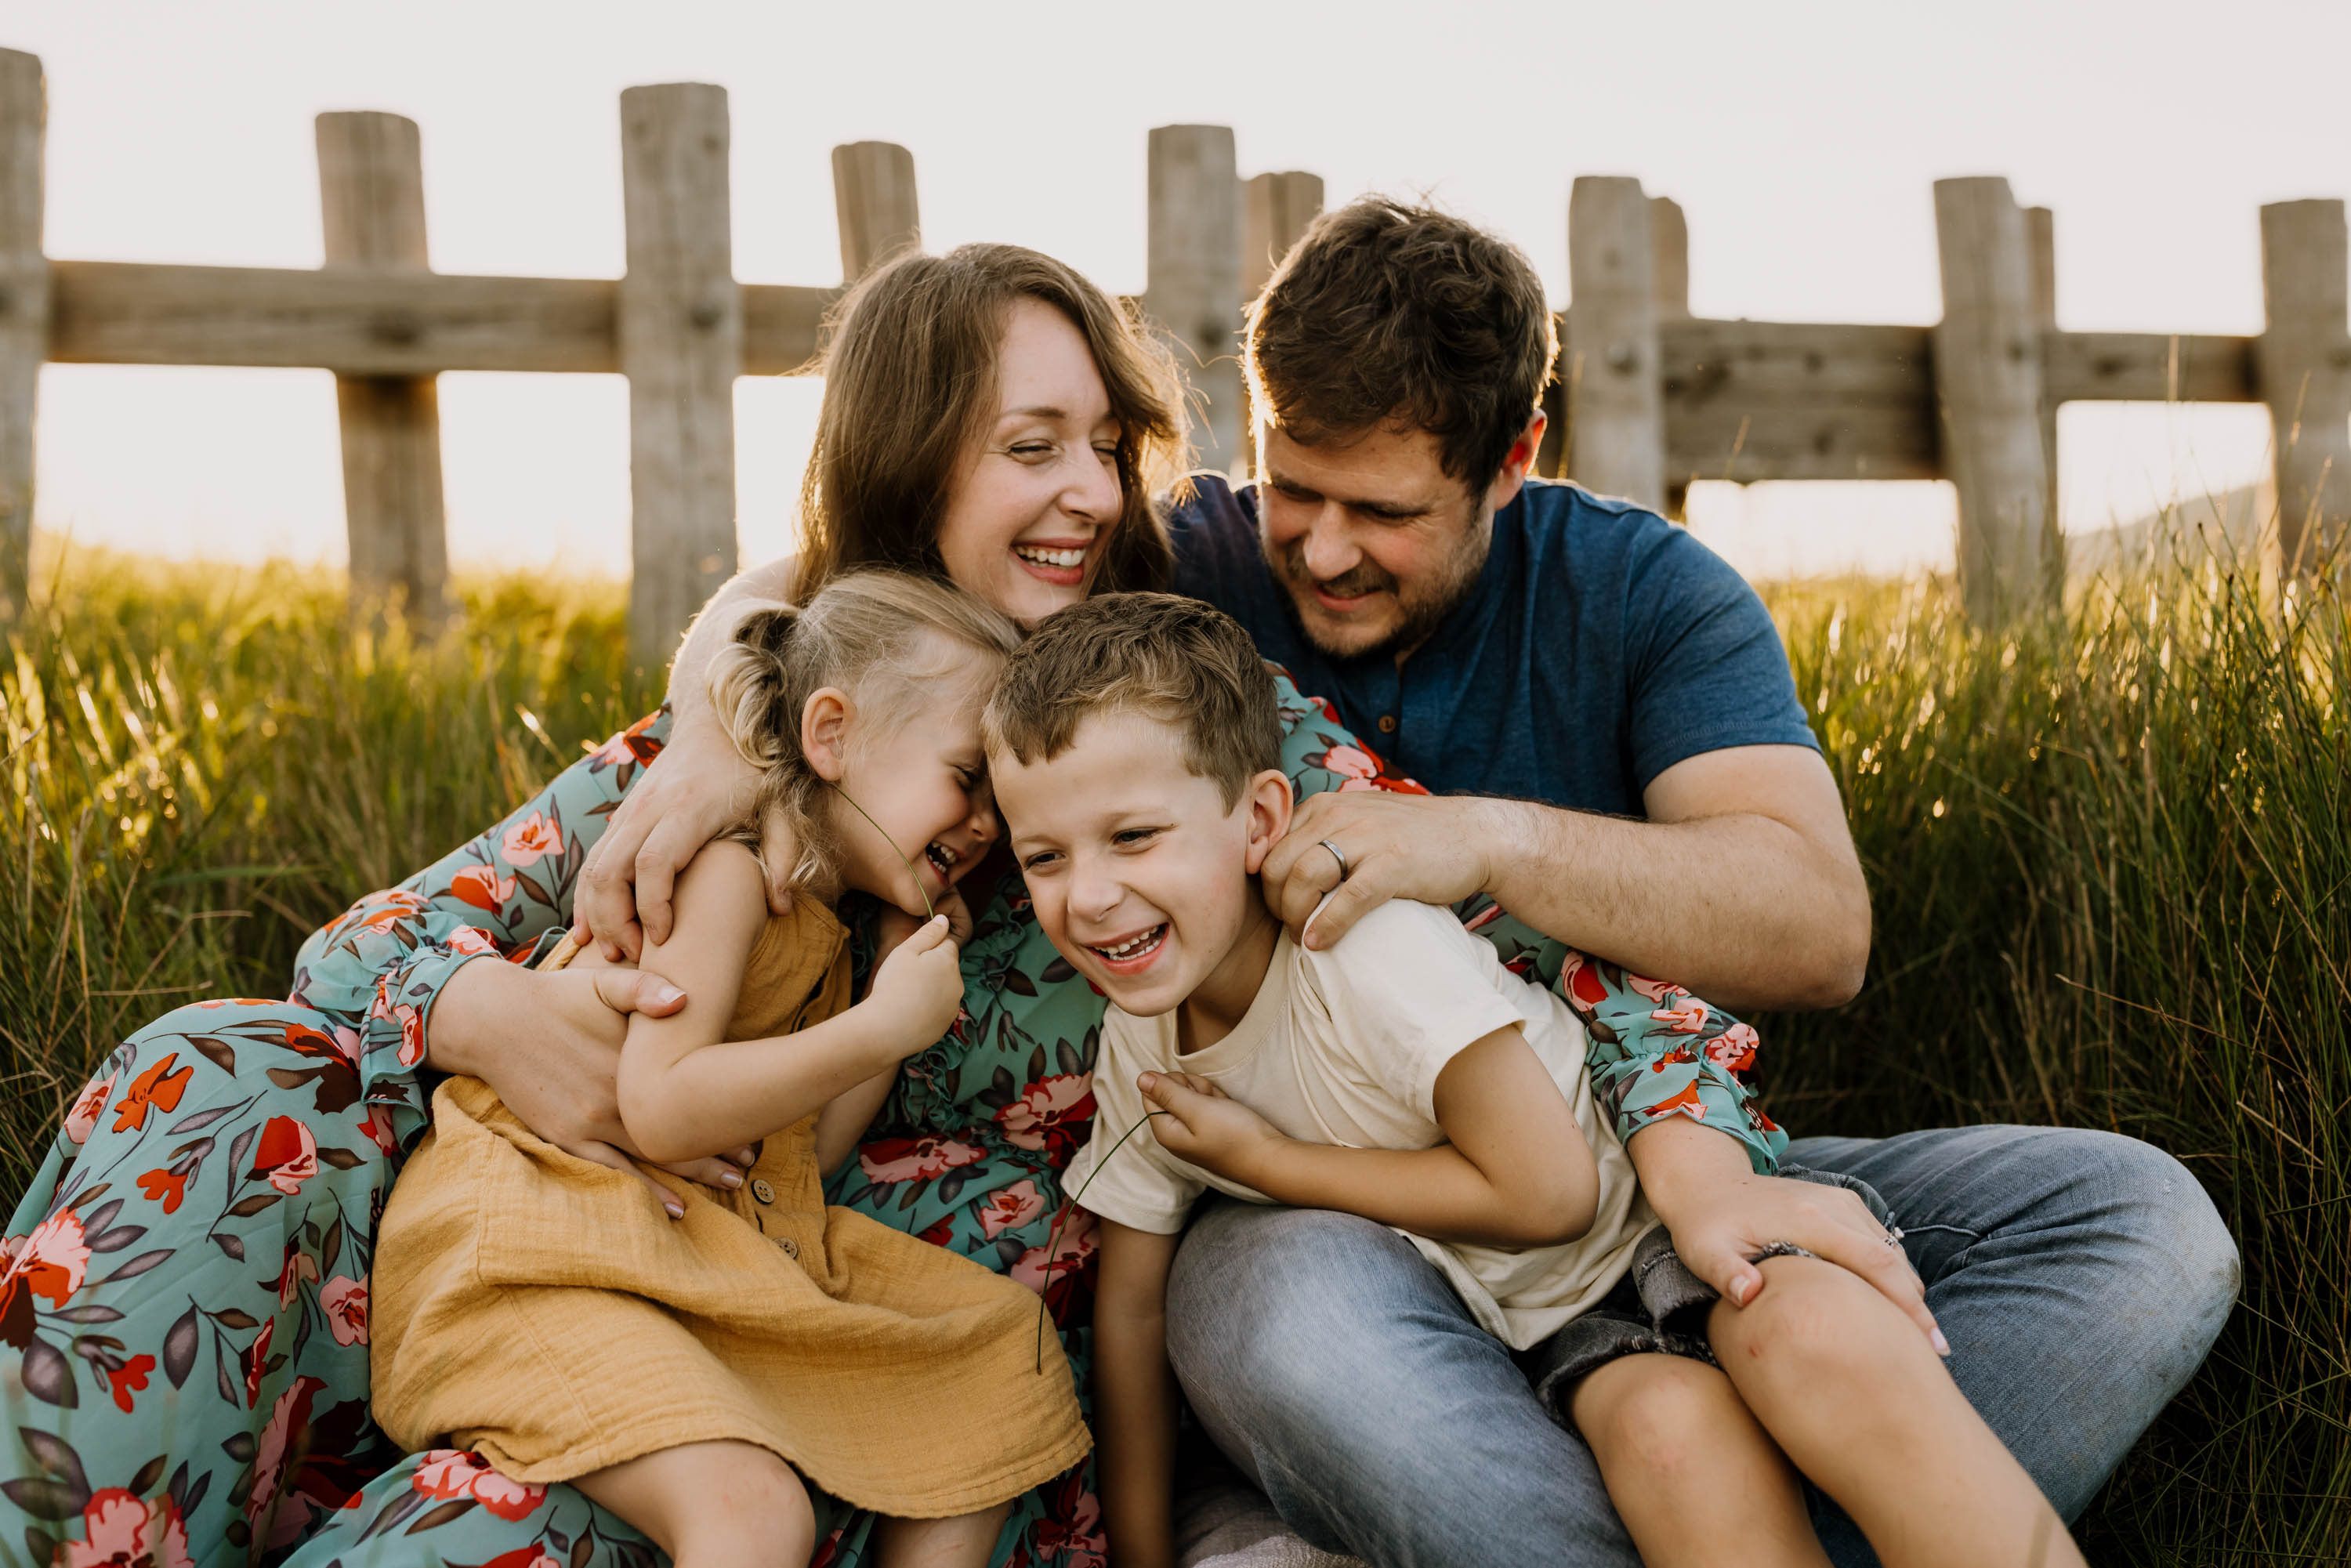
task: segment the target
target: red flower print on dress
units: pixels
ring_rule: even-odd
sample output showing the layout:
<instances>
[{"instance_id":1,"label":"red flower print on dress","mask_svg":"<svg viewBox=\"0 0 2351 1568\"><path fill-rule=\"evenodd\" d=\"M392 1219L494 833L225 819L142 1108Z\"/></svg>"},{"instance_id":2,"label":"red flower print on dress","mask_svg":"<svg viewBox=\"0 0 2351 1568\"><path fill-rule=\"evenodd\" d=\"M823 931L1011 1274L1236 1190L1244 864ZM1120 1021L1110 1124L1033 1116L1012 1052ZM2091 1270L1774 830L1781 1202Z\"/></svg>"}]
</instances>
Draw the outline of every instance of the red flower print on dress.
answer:
<instances>
[{"instance_id":1,"label":"red flower print on dress","mask_svg":"<svg viewBox=\"0 0 2351 1568\"><path fill-rule=\"evenodd\" d=\"M415 1490L436 1499L471 1498L499 1518L511 1521L523 1520L540 1505L547 1490L544 1485L517 1482L494 1469L486 1459L470 1451L442 1449L424 1453L411 1481Z\"/></svg>"},{"instance_id":2,"label":"red flower print on dress","mask_svg":"<svg viewBox=\"0 0 2351 1568\"><path fill-rule=\"evenodd\" d=\"M1047 1560L1068 1568L1106 1568L1107 1542L1101 1526L1101 1511L1098 1500L1083 1484L1083 1469L1073 1469L1047 1489L1046 1516L1035 1528L1038 1548Z\"/></svg>"},{"instance_id":3,"label":"red flower print on dress","mask_svg":"<svg viewBox=\"0 0 2351 1568\"><path fill-rule=\"evenodd\" d=\"M252 1344L241 1356L245 1373L246 1404L248 1408L257 1407L261 1379L265 1373L268 1353L277 1319L265 1322Z\"/></svg>"},{"instance_id":4,"label":"red flower print on dress","mask_svg":"<svg viewBox=\"0 0 2351 1568\"><path fill-rule=\"evenodd\" d=\"M131 1357L123 1366L108 1370L107 1375L114 1402L125 1414L133 1412L132 1395L134 1391L144 1391L148 1385L148 1375L155 1369L157 1363L153 1356L142 1354Z\"/></svg>"},{"instance_id":5,"label":"red flower print on dress","mask_svg":"<svg viewBox=\"0 0 2351 1568\"><path fill-rule=\"evenodd\" d=\"M527 819L509 827L502 837L502 852L507 863L516 867L529 867L549 853L559 852L563 847L559 831L542 811L534 810Z\"/></svg>"},{"instance_id":6,"label":"red flower print on dress","mask_svg":"<svg viewBox=\"0 0 2351 1568\"><path fill-rule=\"evenodd\" d=\"M1742 1072L1753 1068L1757 1056L1761 1038L1750 1025L1741 1022L1731 1026L1716 1038L1705 1043L1704 1051L1707 1060L1727 1071Z\"/></svg>"},{"instance_id":7,"label":"red flower print on dress","mask_svg":"<svg viewBox=\"0 0 2351 1568\"><path fill-rule=\"evenodd\" d=\"M80 1215L67 1207L47 1218L13 1249L5 1280L21 1285L26 1293L47 1296L54 1307L63 1307L85 1281L90 1252Z\"/></svg>"},{"instance_id":8,"label":"red flower print on dress","mask_svg":"<svg viewBox=\"0 0 2351 1568\"><path fill-rule=\"evenodd\" d=\"M77 1146L83 1145L96 1127L116 1080L115 1075L110 1074L104 1078L93 1080L76 1101L65 1118L64 1130L68 1140Z\"/></svg>"},{"instance_id":9,"label":"red flower print on dress","mask_svg":"<svg viewBox=\"0 0 2351 1568\"><path fill-rule=\"evenodd\" d=\"M365 1281L338 1275L320 1289L319 1305L337 1344L346 1346L369 1343L369 1288Z\"/></svg>"},{"instance_id":10,"label":"red flower print on dress","mask_svg":"<svg viewBox=\"0 0 2351 1568\"><path fill-rule=\"evenodd\" d=\"M1655 1119L1676 1113L1683 1114L1696 1120L1704 1121L1707 1115L1697 1082L1693 1082L1678 1092L1660 1102L1639 1109L1639 1113L1646 1118Z\"/></svg>"},{"instance_id":11,"label":"red flower print on dress","mask_svg":"<svg viewBox=\"0 0 2351 1568\"><path fill-rule=\"evenodd\" d=\"M322 1379L301 1374L278 1398L259 1438L254 1464L254 1483L244 1509L248 1525L257 1529L269 1513L282 1485L292 1439L298 1428L307 1428L316 1394L326 1386Z\"/></svg>"},{"instance_id":12,"label":"red flower print on dress","mask_svg":"<svg viewBox=\"0 0 2351 1568\"><path fill-rule=\"evenodd\" d=\"M424 1050L424 1034L422 1014L410 1003L392 1001L392 976L379 981L369 1016L372 1019L393 1020L399 1029L402 1040L395 1056L402 1067L413 1066L423 1060Z\"/></svg>"},{"instance_id":13,"label":"red flower print on dress","mask_svg":"<svg viewBox=\"0 0 2351 1568\"><path fill-rule=\"evenodd\" d=\"M300 1238L297 1236L287 1241L281 1272L276 1281L266 1281L259 1282L266 1288L275 1287L281 1308L291 1304L303 1280L316 1281L319 1276L317 1261L301 1251Z\"/></svg>"},{"instance_id":14,"label":"red flower print on dress","mask_svg":"<svg viewBox=\"0 0 2351 1568\"><path fill-rule=\"evenodd\" d=\"M291 1116L274 1116L265 1124L254 1152L250 1176L266 1179L276 1190L289 1196L298 1193L302 1183L319 1173L316 1138L307 1125Z\"/></svg>"},{"instance_id":15,"label":"red flower print on dress","mask_svg":"<svg viewBox=\"0 0 2351 1568\"><path fill-rule=\"evenodd\" d=\"M1663 1006L1670 1002L1672 998L1687 994L1686 988L1673 982L1659 980L1627 973L1625 977L1627 986L1654 1003Z\"/></svg>"},{"instance_id":16,"label":"red flower print on dress","mask_svg":"<svg viewBox=\"0 0 2351 1568\"><path fill-rule=\"evenodd\" d=\"M176 1109L193 1073L193 1066L172 1071L178 1055L174 1052L167 1055L135 1080L118 1105L113 1132L143 1130L149 1107L166 1112Z\"/></svg>"},{"instance_id":17,"label":"red flower print on dress","mask_svg":"<svg viewBox=\"0 0 2351 1568\"><path fill-rule=\"evenodd\" d=\"M454 954L467 956L494 954L498 951L496 943L488 934L477 927L467 925L458 927L444 938L444 945Z\"/></svg>"},{"instance_id":18,"label":"red flower print on dress","mask_svg":"<svg viewBox=\"0 0 2351 1568\"><path fill-rule=\"evenodd\" d=\"M51 1559L52 1568L193 1568L184 1525L171 1497L165 1493L147 1501L121 1487L96 1490L83 1510L84 1541L59 1542Z\"/></svg>"},{"instance_id":19,"label":"red flower print on dress","mask_svg":"<svg viewBox=\"0 0 2351 1568\"><path fill-rule=\"evenodd\" d=\"M389 1110L382 1103L370 1105L367 1117L360 1128L383 1153L390 1154L397 1152L397 1138Z\"/></svg>"},{"instance_id":20,"label":"red flower print on dress","mask_svg":"<svg viewBox=\"0 0 2351 1568\"><path fill-rule=\"evenodd\" d=\"M994 1239L1007 1231L1026 1226L1045 1209L1045 1200L1031 1180L1024 1179L992 1193L980 1206L978 1214L983 1234L987 1239Z\"/></svg>"},{"instance_id":21,"label":"red flower print on dress","mask_svg":"<svg viewBox=\"0 0 2351 1568\"><path fill-rule=\"evenodd\" d=\"M459 899L495 915L513 896L516 885L514 878L501 875L491 866L471 866L456 873L451 881L451 892Z\"/></svg>"},{"instance_id":22,"label":"red flower print on dress","mask_svg":"<svg viewBox=\"0 0 2351 1568\"><path fill-rule=\"evenodd\" d=\"M947 1171L977 1163L983 1157L983 1151L973 1145L934 1136L876 1139L860 1150L860 1166L868 1179L878 1184L935 1179Z\"/></svg>"},{"instance_id":23,"label":"red flower print on dress","mask_svg":"<svg viewBox=\"0 0 2351 1568\"><path fill-rule=\"evenodd\" d=\"M190 1172L160 1168L139 1174L136 1180L142 1195L151 1200L161 1199L163 1215L175 1214L183 1202Z\"/></svg>"},{"instance_id":24,"label":"red flower print on dress","mask_svg":"<svg viewBox=\"0 0 2351 1568\"><path fill-rule=\"evenodd\" d=\"M1672 1032L1698 1034L1703 1030L1710 1015L1707 1003L1695 997L1683 992L1677 999L1653 1011L1650 1016L1654 1020L1666 1024Z\"/></svg>"},{"instance_id":25,"label":"red flower print on dress","mask_svg":"<svg viewBox=\"0 0 2351 1568\"><path fill-rule=\"evenodd\" d=\"M1050 1076L1029 1084L1019 1098L996 1113L996 1118L1008 1142L1021 1148L1049 1150L1058 1161L1066 1161L1088 1134L1095 1110L1089 1072Z\"/></svg>"},{"instance_id":26,"label":"red flower print on dress","mask_svg":"<svg viewBox=\"0 0 2351 1568\"><path fill-rule=\"evenodd\" d=\"M1096 1217L1088 1209L1071 1207L1063 1211L1050 1243L1052 1249L1050 1264L1045 1246L1031 1247L1006 1271L1007 1277L1034 1291L1042 1291L1078 1272L1100 1248Z\"/></svg>"},{"instance_id":27,"label":"red flower print on dress","mask_svg":"<svg viewBox=\"0 0 2351 1568\"><path fill-rule=\"evenodd\" d=\"M1559 982L1562 994L1582 1010L1589 1011L1606 1002L1609 997L1608 988L1596 965L1580 953L1569 949L1563 957Z\"/></svg>"},{"instance_id":28,"label":"red flower print on dress","mask_svg":"<svg viewBox=\"0 0 2351 1568\"><path fill-rule=\"evenodd\" d=\"M533 1543L513 1549L487 1560L480 1568L562 1568L557 1560L539 1545Z\"/></svg>"},{"instance_id":29,"label":"red flower print on dress","mask_svg":"<svg viewBox=\"0 0 2351 1568\"><path fill-rule=\"evenodd\" d=\"M354 936L363 932L386 932L426 912L430 904L422 894L403 889L392 889L360 903L334 927L329 927L329 937Z\"/></svg>"}]
</instances>

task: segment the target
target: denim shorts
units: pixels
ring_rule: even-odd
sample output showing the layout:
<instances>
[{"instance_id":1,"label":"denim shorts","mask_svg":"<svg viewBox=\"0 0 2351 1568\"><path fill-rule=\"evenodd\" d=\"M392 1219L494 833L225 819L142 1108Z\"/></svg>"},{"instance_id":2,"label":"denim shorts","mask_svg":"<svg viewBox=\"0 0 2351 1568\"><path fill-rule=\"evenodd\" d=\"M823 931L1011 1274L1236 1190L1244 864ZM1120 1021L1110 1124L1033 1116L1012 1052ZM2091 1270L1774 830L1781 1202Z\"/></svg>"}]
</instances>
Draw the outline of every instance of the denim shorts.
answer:
<instances>
[{"instance_id":1,"label":"denim shorts","mask_svg":"<svg viewBox=\"0 0 2351 1568\"><path fill-rule=\"evenodd\" d=\"M1626 1274L1598 1305L1518 1356L1540 1403L1555 1422L1573 1432L1570 1407L1575 1389L1584 1376L1609 1362L1635 1354L1667 1354L1717 1364L1705 1333L1706 1317L1719 1293L1692 1272L1677 1253L1662 1224L1641 1238ZM1894 1230L1894 1216L1872 1186L1849 1176L1789 1165L1779 1171L1782 1177L1844 1187L1859 1196L1880 1223ZM1778 1241L1750 1255L1750 1262L1775 1256L1814 1256L1795 1244Z\"/></svg>"}]
</instances>

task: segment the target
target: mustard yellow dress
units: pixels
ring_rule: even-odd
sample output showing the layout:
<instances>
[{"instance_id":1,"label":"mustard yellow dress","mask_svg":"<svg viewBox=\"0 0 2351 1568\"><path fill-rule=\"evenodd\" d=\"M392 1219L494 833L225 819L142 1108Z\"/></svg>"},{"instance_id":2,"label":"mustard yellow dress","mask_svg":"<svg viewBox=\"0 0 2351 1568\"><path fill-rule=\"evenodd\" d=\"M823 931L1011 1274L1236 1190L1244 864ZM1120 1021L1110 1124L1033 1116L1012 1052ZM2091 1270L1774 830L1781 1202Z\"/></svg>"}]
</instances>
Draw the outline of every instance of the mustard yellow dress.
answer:
<instances>
[{"instance_id":1,"label":"mustard yellow dress","mask_svg":"<svg viewBox=\"0 0 2351 1568\"><path fill-rule=\"evenodd\" d=\"M434 1092L432 1129L402 1173L382 1218L374 1268L372 1398L378 1423L404 1448L471 1448L518 1481L559 1482L679 1444L733 1438L771 1449L822 1490L860 1508L904 1518L952 1517L1013 1499L1071 1468L1091 1447L1058 1334L1048 1334L1040 1372L1035 1294L976 1263L822 1199L811 1116L768 1139L744 1188L726 1195L687 1185L684 1219L671 1221L633 1176L567 1155L530 1133L478 1079L452 1077ZM791 1033L841 1012L851 1000L847 935L831 912L805 897L768 923L752 950L728 1040Z\"/></svg>"}]
</instances>

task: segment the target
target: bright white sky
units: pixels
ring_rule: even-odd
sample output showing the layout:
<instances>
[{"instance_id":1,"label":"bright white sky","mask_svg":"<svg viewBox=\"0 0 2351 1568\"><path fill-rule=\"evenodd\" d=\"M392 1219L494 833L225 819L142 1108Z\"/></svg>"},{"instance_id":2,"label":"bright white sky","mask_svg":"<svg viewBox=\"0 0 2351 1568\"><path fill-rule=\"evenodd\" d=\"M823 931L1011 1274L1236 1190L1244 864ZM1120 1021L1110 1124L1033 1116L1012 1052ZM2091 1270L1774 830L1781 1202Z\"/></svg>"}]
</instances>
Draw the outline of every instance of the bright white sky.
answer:
<instances>
[{"instance_id":1,"label":"bright white sky","mask_svg":"<svg viewBox=\"0 0 2351 1568\"><path fill-rule=\"evenodd\" d=\"M628 84L688 79L723 83L732 100L736 273L747 281L824 284L839 277L828 150L853 139L898 141L914 152L926 245L999 238L1051 251L1118 292L1144 285L1146 130L1179 120L1234 125L1243 174L1295 167L1321 172L1334 204L1363 191L1424 192L1521 244L1565 303L1565 195L1577 173L1634 173L1687 211L1693 309L1711 317L1928 323L1939 313L1930 183L1943 174L2006 173L2022 201L2055 209L2061 324L2074 328L2253 333L2262 324L2256 207L2268 200L2351 194L2341 69L2351 54L2351 7L2334 0L1692 4L1517 0L1189 0L1181 5L769 3L464 0L174 5L125 0L10 0L0 43L43 57L50 92L47 250L62 257L316 267L321 250L311 118L322 110L391 109L422 124L432 257L444 271L616 276L623 264L616 96ZM341 559L344 529L331 381L324 372L56 366L43 373L37 517L82 539L163 553ZM624 385L613 377L448 375L441 389L451 547L458 561L625 570L628 519ZM1751 573L1949 563L1951 500L1940 485L1700 486L1693 527ZM2075 530L2250 480L2266 465L2267 420L2259 408L2073 405L2061 423L2065 526ZM781 549L818 389L746 378L737 392L741 536L747 562Z\"/></svg>"}]
</instances>

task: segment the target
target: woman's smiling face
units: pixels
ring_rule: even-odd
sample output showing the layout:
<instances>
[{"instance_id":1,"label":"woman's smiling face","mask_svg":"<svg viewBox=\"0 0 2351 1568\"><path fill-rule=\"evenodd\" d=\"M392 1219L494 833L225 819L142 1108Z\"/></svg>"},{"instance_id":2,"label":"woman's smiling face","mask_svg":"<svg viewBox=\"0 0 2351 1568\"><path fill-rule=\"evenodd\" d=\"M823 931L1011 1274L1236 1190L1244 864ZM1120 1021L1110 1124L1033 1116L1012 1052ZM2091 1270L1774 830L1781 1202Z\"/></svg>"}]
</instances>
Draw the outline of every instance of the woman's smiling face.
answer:
<instances>
[{"instance_id":1,"label":"woman's smiling face","mask_svg":"<svg viewBox=\"0 0 2351 1568\"><path fill-rule=\"evenodd\" d=\"M1085 337L1058 308L1026 298L1010 308L998 353L997 411L967 458L939 528L936 546L951 580L1029 625L1087 597L1123 504L1117 454L1121 432Z\"/></svg>"}]
</instances>

